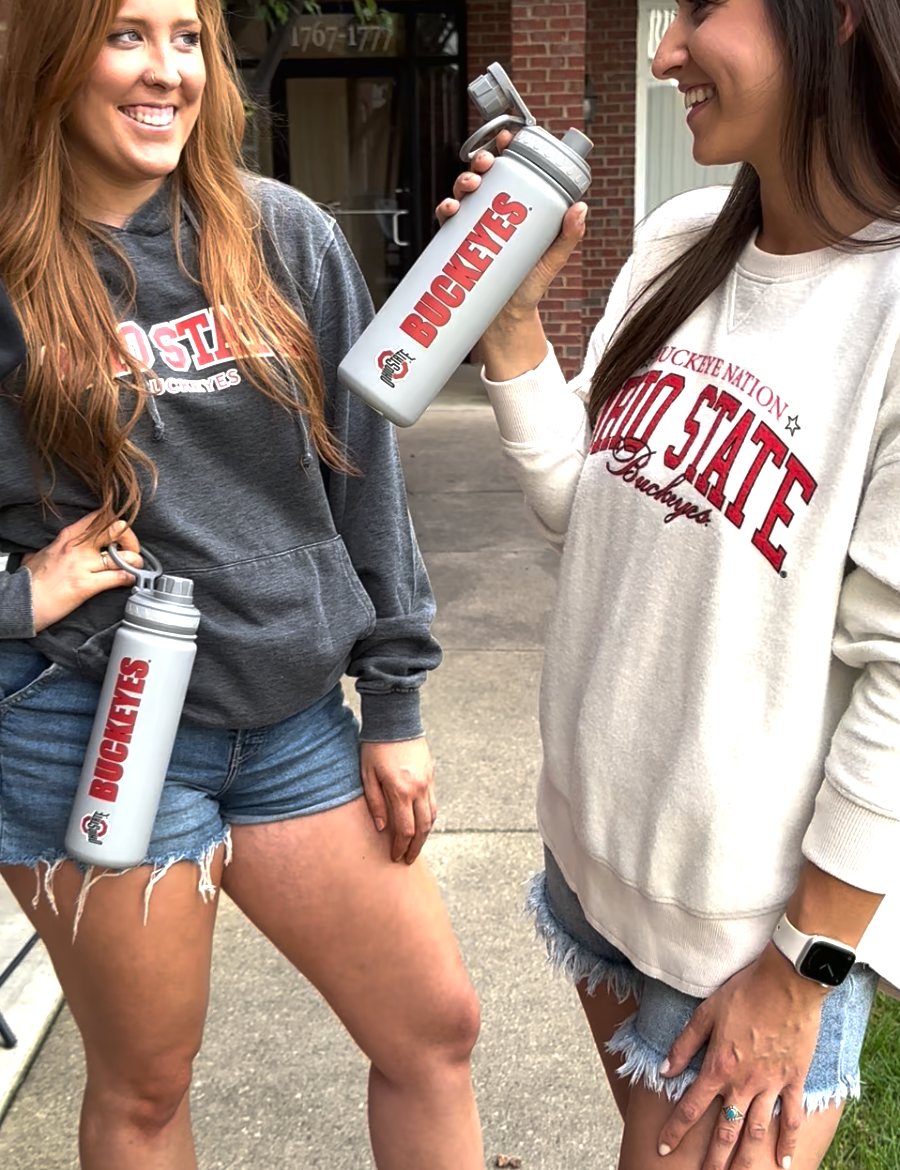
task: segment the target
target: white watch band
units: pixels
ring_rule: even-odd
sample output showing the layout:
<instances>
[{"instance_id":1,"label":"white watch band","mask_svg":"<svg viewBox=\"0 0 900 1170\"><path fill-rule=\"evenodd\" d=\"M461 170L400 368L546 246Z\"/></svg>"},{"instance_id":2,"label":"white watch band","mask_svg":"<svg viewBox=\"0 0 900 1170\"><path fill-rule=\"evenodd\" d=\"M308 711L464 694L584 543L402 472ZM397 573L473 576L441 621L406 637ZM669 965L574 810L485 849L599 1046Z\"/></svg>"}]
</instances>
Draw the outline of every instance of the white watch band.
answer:
<instances>
[{"instance_id":1,"label":"white watch band","mask_svg":"<svg viewBox=\"0 0 900 1170\"><path fill-rule=\"evenodd\" d=\"M838 986L846 976L855 960L855 949L840 941L822 935L808 935L795 928L783 914L773 932L772 941L779 951L791 962L798 974L828 988Z\"/></svg>"},{"instance_id":2,"label":"white watch band","mask_svg":"<svg viewBox=\"0 0 900 1170\"><path fill-rule=\"evenodd\" d=\"M788 960L796 966L807 944L818 936L810 936L796 929L784 914L775 926L772 937L773 943Z\"/></svg>"}]
</instances>

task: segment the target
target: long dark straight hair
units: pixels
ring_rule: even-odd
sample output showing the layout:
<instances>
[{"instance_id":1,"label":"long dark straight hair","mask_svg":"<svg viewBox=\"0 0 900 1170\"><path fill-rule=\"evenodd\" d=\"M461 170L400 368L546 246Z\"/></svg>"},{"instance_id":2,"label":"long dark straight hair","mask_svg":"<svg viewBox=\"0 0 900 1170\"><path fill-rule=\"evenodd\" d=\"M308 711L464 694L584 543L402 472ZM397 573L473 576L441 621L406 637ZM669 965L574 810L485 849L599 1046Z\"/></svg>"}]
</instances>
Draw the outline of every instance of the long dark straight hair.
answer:
<instances>
[{"instance_id":1,"label":"long dark straight hair","mask_svg":"<svg viewBox=\"0 0 900 1170\"><path fill-rule=\"evenodd\" d=\"M844 239L825 214L815 183L819 166L824 163L838 192L865 216L900 223L900 5L897 0L845 0L856 26L850 38L841 38L842 14L838 0L763 0L771 27L783 54L788 96L783 143L783 163L798 205L818 231L824 243L851 249L874 246L870 243ZM762 218L759 178L752 167L744 163L719 216L709 230L636 294L605 352L593 378L587 409L594 426L605 402L662 347L669 337L725 280ZM878 202L861 185L860 176L873 176L881 188L894 196ZM880 246L900 245L900 235L880 240Z\"/></svg>"}]
</instances>

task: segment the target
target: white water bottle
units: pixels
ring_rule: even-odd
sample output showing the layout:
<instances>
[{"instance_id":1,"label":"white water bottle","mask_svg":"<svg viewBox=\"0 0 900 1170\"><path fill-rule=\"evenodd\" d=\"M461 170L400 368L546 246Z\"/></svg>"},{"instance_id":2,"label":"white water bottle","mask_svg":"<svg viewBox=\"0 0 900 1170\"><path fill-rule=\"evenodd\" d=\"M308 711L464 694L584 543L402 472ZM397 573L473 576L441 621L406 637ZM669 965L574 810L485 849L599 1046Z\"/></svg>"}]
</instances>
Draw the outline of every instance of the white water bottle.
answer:
<instances>
[{"instance_id":1,"label":"white water bottle","mask_svg":"<svg viewBox=\"0 0 900 1170\"><path fill-rule=\"evenodd\" d=\"M69 855L87 864L122 869L141 864L145 859L196 653L196 633L201 615L192 602L193 584L189 579L163 575L159 563L145 550L142 554L151 571L135 569L119 558L113 545L108 552L117 565L137 578L113 644L83 769L65 840Z\"/></svg>"},{"instance_id":2,"label":"white water bottle","mask_svg":"<svg viewBox=\"0 0 900 1170\"><path fill-rule=\"evenodd\" d=\"M443 226L339 366L338 379L371 406L400 426L409 426L418 419L556 237L566 212L589 188L591 173L586 160L593 143L574 127L560 140L536 124L501 66L495 63L469 87L470 96L487 122L462 148L461 159L468 161L503 129L517 130L511 143L482 178L481 185Z\"/></svg>"}]
</instances>

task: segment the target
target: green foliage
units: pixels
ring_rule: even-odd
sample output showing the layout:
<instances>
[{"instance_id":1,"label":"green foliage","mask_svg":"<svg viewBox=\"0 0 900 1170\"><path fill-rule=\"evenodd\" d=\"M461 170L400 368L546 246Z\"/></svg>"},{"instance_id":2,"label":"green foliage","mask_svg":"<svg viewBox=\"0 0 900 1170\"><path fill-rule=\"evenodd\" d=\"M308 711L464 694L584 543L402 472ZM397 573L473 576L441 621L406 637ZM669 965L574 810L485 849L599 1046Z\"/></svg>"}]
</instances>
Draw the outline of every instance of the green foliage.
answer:
<instances>
[{"instance_id":1,"label":"green foliage","mask_svg":"<svg viewBox=\"0 0 900 1170\"><path fill-rule=\"evenodd\" d=\"M821 1170L896 1170L900 1165L900 1001L879 994L876 1001L864 1044L861 1061L862 1095L860 1101L848 1103L834 1141L821 1166Z\"/></svg>"}]
</instances>

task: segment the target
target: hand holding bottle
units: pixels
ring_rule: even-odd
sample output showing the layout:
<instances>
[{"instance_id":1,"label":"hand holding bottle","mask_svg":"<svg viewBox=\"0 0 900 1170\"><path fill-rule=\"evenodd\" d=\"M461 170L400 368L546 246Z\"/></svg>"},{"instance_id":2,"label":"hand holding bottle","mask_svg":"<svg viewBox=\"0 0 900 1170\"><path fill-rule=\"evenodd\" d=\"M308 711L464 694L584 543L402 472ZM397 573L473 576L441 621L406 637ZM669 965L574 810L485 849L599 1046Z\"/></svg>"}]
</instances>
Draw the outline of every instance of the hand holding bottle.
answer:
<instances>
[{"instance_id":1,"label":"hand holding bottle","mask_svg":"<svg viewBox=\"0 0 900 1170\"><path fill-rule=\"evenodd\" d=\"M563 220L560 234L508 302L502 314L514 318L531 318L553 281L565 266L574 250L583 238L588 206L583 202L576 202L567 212ZM441 225L457 213L463 200L481 185L481 176L492 168L496 156L483 149L472 161L472 169L461 174L454 183L453 196L443 201L436 209L436 217ZM496 140L499 155L514 137L509 131L501 131Z\"/></svg>"},{"instance_id":2,"label":"hand holding bottle","mask_svg":"<svg viewBox=\"0 0 900 1170\"><path fill-rule=\"evenodd\" d=\"M142 565L137 538L124 521L117 521L93 535L89 533L100 513L94 512L62 530L51 544L43 549L23 556L21 565L28 568L32 579L34 625L36 633L59 621L96 594L113 588L133 586L135 580L129 573L117 568L105 554L106 546L115 541L119 546L122 559L138 568Z\"/></svg>"},{"instance_id":3,"label":"hand holding bottle","mask_svg":"<svg viewBox=\"0 0 900 1170\"><path fill-rule=\"evenodd\" d=\"M340 364L337 377L343 384L399 426L414 424L487 329L482 352L490 379L509 379L539 365L548 350L536 307L582 235L586 207L581 201L590 183L590 141L574 126L560 139L538 125L500 65L495 63L468 88L486 123L461 147L461 158L479 160L455 185L456 198L443 206L442 227ZM503 155L495 160L480 147L508 129ZM466 198L463 214L457 214L463 194Z\"/></svg>"}]
</instances>

